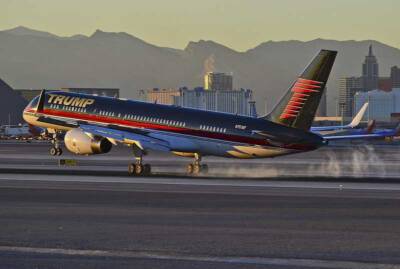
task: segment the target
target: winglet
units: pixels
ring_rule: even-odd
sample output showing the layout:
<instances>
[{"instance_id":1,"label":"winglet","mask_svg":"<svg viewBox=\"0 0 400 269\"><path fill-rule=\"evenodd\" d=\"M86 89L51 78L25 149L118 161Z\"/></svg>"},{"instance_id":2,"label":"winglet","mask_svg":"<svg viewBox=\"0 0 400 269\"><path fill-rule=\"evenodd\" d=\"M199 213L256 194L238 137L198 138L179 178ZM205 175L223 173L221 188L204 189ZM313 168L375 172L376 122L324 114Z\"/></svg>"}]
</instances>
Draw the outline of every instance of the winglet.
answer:
<instances>
[{"instance_id":1,"label":"winglet","mask_svg":"<svg viewBox=\"0 0 400 269\"><path fill-rule=\"evenodd\" d=\"M353 119L352 121L348 126L352 128L358 126L362 119L368 107L369 103L367 101L361 108L357 114Z\"/></svg>"}]
</instances>

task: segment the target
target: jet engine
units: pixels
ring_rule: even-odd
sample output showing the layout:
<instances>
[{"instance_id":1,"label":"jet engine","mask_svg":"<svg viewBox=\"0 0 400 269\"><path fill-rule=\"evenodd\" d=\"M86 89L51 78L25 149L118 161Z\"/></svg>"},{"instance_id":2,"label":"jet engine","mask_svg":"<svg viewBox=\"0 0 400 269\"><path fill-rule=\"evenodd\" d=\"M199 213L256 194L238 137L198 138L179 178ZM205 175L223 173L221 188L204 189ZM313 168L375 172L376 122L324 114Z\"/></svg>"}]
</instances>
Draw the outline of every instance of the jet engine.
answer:
<instances>
[{"instance_id":1,"label":"jet engine","mask_svg":"<svg viewBox=\"0 0 400 269\"><path fill-rule=\"evenodd\" d=\"M107 139L103 137L94 136L94 137L90 136L80 129L76 128L68 131L65 135L64 140L66 148L70 151L76 154L82 155L86 155L97 154L107 153L111 150L112 146L111 142Z\"/></svg>"}]
</instances>

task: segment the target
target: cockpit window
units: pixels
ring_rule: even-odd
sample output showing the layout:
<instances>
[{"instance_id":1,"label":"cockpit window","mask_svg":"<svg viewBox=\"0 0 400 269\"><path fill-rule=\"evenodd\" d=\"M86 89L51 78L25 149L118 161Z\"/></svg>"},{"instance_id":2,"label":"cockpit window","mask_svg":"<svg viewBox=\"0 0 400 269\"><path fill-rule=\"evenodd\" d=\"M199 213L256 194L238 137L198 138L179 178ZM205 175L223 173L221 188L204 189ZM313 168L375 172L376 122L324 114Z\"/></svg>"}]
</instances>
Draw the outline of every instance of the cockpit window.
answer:
<instances>
[{"instance_id":1,"label":"cockpit window","mask_svg":"<svg viewBox=\"0 0 400 269\"><path fill-rule=\"evenodd\" d=\"M26 108L28 111L28 109L32 109L37 108L39 99L39 96L36 97L30 101L30 102Z\"/></svg>"}]
</instances>

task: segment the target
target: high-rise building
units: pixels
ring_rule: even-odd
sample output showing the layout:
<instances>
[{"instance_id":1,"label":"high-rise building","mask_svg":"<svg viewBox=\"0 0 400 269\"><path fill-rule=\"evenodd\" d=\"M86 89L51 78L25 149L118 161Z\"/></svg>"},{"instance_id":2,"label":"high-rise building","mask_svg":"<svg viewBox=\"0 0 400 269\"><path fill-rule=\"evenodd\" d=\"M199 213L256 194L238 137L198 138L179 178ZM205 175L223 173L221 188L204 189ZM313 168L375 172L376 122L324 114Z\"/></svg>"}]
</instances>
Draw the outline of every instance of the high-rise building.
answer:
<instances>
[{"instance_id":1,"label":"high-rise building","mask_svg":"<svg viewBox=\"0 0 400 269\"><path fill-rule=\"evenodd\" d=\"M362 73L361 77L344 77L339 80L339 88L338 111L338 116L342 116L345 118L351 118L355 110L354 103L354 97L357 92L364 92L373 90L380 89L384 91L391 91L393 87L392 83L392 79L388 77L379 77L379 67L377 59L373 53L372 46L370 44L368 53L362 65Z\"/></svg>"},{"instance_id":2,"label":"high-rise building","mask_svg":"<svg viewBox=\"0 0 400 269\"><path fill-rule=\"evenodd\" d=\"M398 89L394 89L390 92L383 91L379 90L374 90L366 92L357 92L354 97L355 110L360 110L364 103L369 102L369 105L364 117L365 120L374 119L380 121L385 121L387 122L391 120L391 114L400 112L400 88Z\"/></svg>"},{"instance_id":3,"label":"high-rise building","mask_svg":"<svg viewBox=\"0 0 400 269\"><path fill-rule=\"evenodd\" d=\"M391 77L392 88L400 88L400 68L396 67L398 66L395 66L391 67L391 72L390 79Z\"/></svg>"},{"instance_id":4,"label":"high-rise building","mask_svg":"<svg viewBox=\"0 0 400 269\"><path fill-rule=\"evenodd\" d=\"M379 77L378 87L377 89L388 92L392 91L392 81L390 77Z\"/></svg>"},{"instance_id":5,"label":"high-rise building","mask_svg":"<svg viewBox=\"0 0 400 269\"><path fill-rule=\"evenodd\" d=\"M362 78L358 77L347 77L343 78L340 78L339 83L339 88L338 111L338 115L336 116L341 116L345 118L349 118L353 116L353 99L356 92L361 91L363 90L362 85Z\"/></svg>"},{"instance_id":6,"label":"high-rise building","mask_svg":"<svg viewBox=\"0 0 400 269\"><path fill-rule=\"evenodd\" d=\"M152 88L154 89L145 90L141 90L140 93L140 99L146 102L156 103L161 104L172 105L174 102L174 96L180 96L181 92L180 89L173 89L175 88L166 89Z\"/></svg>"},{"instance_id":7,"label":"high-rise building","mask_svg":"<svg viewBox=\"0 0 400 269\"><path fill-rule=\"evenodd\" d=\"M230 113L249 116L256 116L255 103L253 100L253 95L252 91L248 89L234 90L206 90L202 87L199 87L192 89L185 87L177 89L160 89L156 88L147 90L140 90L140 99L143 101L154 103L169 105L174 105L183 107L214 111Z\"/></svg>"},{"instance_id":8,"label":"high-rise building","mask_svg":"<svg viewBox=\"0 0 400 269\"><path fill-rule=\"evenodd\" d=\"M254 107L253 95L252 91L248 89L234 90L206 90L201 87L199 87L192 90L185 88L180 88L181 96L174 96L174 105L190 108L229 113L254 117L256 113Z\"/></svg>"},{"instance_id":9,"label":"high-rise building","mask_svg":"<svg viewBox=\"0 0 400 269\"><path fill-rule=\"evenodd\" d=\"M369 46L369 51L368 56L365 57L365 60L362 67L362 72L363 88L368 91L371 90L378 89L379 77L379 68L378 63L376 58L373 54L372 47L372 45Z\"/></svg>"},{"instance_id":10,"label":"high-rise building","mask_svg":"<svg viewBox=\"0 0 400 269\"><path fill-rule=\"evenodd\" d=\"M223 73L208 72L204 77L204 89L207 90L220 90L229 91L233 89L233 79L232 75L230 75Z\"/></svg>"}]
</instances>

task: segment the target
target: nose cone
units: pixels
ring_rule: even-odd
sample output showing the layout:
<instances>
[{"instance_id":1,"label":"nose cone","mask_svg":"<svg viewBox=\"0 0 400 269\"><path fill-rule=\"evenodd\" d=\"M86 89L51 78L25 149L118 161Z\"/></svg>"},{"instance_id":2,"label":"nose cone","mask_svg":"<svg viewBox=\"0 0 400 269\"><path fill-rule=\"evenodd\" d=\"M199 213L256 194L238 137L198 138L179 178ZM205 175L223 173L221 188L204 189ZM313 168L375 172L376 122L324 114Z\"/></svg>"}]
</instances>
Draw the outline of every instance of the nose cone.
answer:
<instances>
[{"instance_id":1,"label":"nose cone","mask_svg":"<svg viewBox=\"0 0 400 269\"><path fill-rule=\"evenodd\" d=\"M23 119L28 123L34 125L36 123L37 117L35 115L36 109L29 104L29 105L24 108L22 115Z\"/></svg>"},{"instance_id":2,"label":"nose cone","mask_svg":"<svg viewBox=\"0 0 400 269\"><path fill-rule=\"evenodd\" d=\"M33 116L33 113L29 112L25 109L23 112L22 116L25 121L30 124L34 124L35 120L36 122L36 117Z\"/></svg>"},{"instance_id":3,"label":"nose cone","mask_svg":"<svg viewBox=\"0 0 400 269\"><path fill-rule=\"evenodd\" d=\"M35 124L33 123L36 122L37 117L35 116L35 112L36 114L39 98L37 95L28 105L27 105L23 111L23 119L27 122L31 124Z\"/></svg>"}]
</instances>

